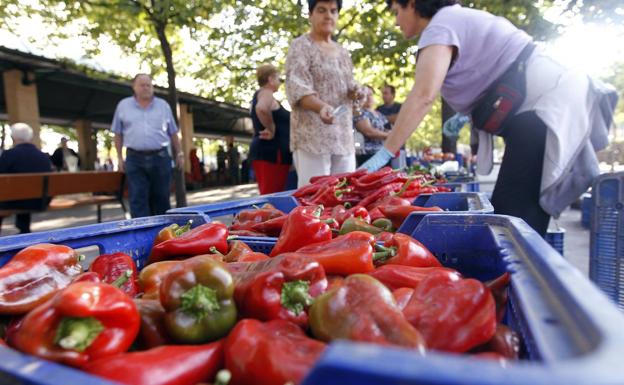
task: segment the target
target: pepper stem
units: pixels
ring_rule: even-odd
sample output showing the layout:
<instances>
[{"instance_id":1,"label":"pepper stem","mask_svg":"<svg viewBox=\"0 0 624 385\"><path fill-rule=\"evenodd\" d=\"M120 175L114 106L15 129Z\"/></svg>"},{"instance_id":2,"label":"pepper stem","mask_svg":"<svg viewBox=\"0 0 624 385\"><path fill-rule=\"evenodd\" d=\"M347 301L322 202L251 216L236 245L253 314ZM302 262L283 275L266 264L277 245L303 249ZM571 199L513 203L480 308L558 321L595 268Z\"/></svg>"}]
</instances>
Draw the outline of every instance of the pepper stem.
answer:
<instances>
[{"instance_id":1,"label":"pepper stem","mask_svg":"<svg viewBox=\"0 0 624 385\"><path fill-rule=\"evenodd\" d=\"M398 192L394 193L394 196L399 196L399 197L406 192L408 187L415 178L416 180L416 177L414 176L409 176L401 188Z\"/></svg>"},{"instance_id":2,"label":"pepper stem","mask_svg":"<svg viewBox=\"0 0 624 385\"><path fill-rule=\"evenodd\" d=\"M324 206L322 205L318 205L312 214L313 216L320 217L324 209Z\"/></svg>"},{"instance_id":3,"label":"pepper stem","mask_svg":"<svg viewBox=\"0 0 624 385\"><path fill-rule=\"evenodd\" d=\"M283 307L293 312L297 315L304 311L304 308L311 305L313 300L309 293L309 281L296 280L295 281L285 282L282 287L281 296L281 303Z\"/></svg>"},{"instance_id":4,"label":"pepper stem","mask_svg":"<svg viewBox=\"0 0 624 385\"><path fill-rule=\"evenodd\" d=\"M187 291L181 296L181 310L184 312L195 316L198 321L206 317L211 313L220 309L216 290L205 286L201 284L197 284Z\"/></svg>"},{"instance_id":5,"label":"pepper stem","mask_svg":"<svg viewBox=\"0 0 624 385\"><path fill-rule=\"evenodd\" d=\"M394 247L385 247L381 245L377 244L375 246L375 250L377 250L377 252L373 253L373 261L376 262L380 263L385 261L390 258L395 256L396 254L396 248Z\"/></svg>"},{"instance_id":6,"label":"pepper stem","mask_svg":"<svg viewBox=\"0 0 624 385\"><path fill-rule=\"evenodd\" d=\"M230 371L226 369L221 369L216 375L214 385L228 385L230 381L232 376Z\"/></svg>"},{"instance_id":7,"label":"pepper stem","mask_svg":"<svg viewBox=\"0 0 624 385\"><path fill-rule=\"evenodd\" d=\"M346 202L342 205L346 208L344 209L349 209L353 206L352 205L350 202Z\"/></svg>"},{"instance_id":8,"label":"pepper stem","mask_svg":"<svg viewBox=\"0 0 624 385\"><path fill-rule=\"evenodd\" d=\"M340 179L338 184L335 187L338 189L346 186L347 184L347 178L344 178Z\"/></svg>"},{"instance_id":9,"label":"pepper stem","mask_svg":"<svg viewBox=\"0 0 624 385\"><path fill-rule=\"evenodd\" d=\"M222 256L224 256L224 254L223 254L214 246L213 246L209 248L209 250L212 254L216 254Z\"/></svg>"},{"instance_id":10,"label":"pepper stem","mask_svg":"<svg viewBox=\"0 0 624 385\"><path fill-rule=\"evenodd\" d=\"M192 219L188 221L184 226L174 229L174 235L177 237L190 230L193 221Z\"/></svg>"},{"instance_id":11,"label":"pepper stem","mask_svg":"<svg viewBox=\"0 0 624 385\"><path fill-rule=\"evenodd\" d=\"M54 341L54 343L58 345L64 349L73 350L81 352L88 348L104 329L104 327L100 321L93 317L64 317L61 321L57 329Z\"/></svg>"},{"instance_id":12,"label":"pepper stem","mask_svg":"<svg viewBox=\"0 0 624 385\"><path fill-rule=\"evenodd\" d=\"M117 278L112 282L111 281L111 285L116 287L119 288L125 284L132 275L133 271L131 269L127 269Z\"/></svg>"}]
</instances>

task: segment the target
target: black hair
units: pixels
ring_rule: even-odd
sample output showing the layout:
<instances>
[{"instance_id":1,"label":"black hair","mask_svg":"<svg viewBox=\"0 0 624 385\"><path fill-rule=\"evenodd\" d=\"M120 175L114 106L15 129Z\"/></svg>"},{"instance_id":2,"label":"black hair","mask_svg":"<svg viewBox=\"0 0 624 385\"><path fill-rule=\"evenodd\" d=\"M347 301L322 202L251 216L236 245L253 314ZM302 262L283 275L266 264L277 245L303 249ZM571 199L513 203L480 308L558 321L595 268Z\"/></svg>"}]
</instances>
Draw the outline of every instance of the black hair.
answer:
<instances>
[{"instance_id":1,"label":"black hair","mask_svg":"<svg viewBox=\"0 0 624 385\"><path fill-rule=\"evenodd\" d=\"M390 89L391 92L394 97L396 95L396 91L395 87L389 84L384 84L384 88L386 88Z\"/></svg>"},{"instance_id":2,"label":"black hair","mask_svg":"<svg viewBox=\"0 0 624 385\"><path fill-rule=\"evenodd\" d=\"M433 17L437 12L439 10L444 7L449 6L460 3L460 0L414 0L415 10L421 17L429 19ZM386 0L386 4L390 7L392 6L392 3L396 3L404 8L408 6L410 0Z\"/></svg>"},{"instance_id":3,"label":"black hair","mask_svg":"<svg viewBox=\"0 0 624 385\"><path fill-rule=\"evenodd\" d=\"M308 0L308 9L310 14L312 13L316 5L320 2L330 2L335 1L339 12L341 12L340 11L342 7L342 0L312 0Z\"/></svg>"}]
</instances>

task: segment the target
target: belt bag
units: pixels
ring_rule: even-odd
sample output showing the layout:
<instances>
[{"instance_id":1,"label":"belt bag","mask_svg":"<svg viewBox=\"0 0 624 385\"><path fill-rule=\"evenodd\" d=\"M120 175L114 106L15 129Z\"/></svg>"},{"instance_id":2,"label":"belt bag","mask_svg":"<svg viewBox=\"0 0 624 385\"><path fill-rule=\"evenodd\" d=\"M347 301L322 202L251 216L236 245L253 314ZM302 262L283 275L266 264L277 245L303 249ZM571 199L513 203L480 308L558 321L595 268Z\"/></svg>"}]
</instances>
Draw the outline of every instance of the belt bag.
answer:
<instances>
[{"instance_id":1,"label":"belt bag","mask_svg":"<svg viewBox=\"0 0 624 385\"><path fill-rule=\"evenodd\" d=\"M535 44L529 43L523 50L518 57L511 65L507 71L497 79L476 104L471 113L472 123L478 129L483 130L495 135L501 135L508 119L514 116L524 101L526 94L526 61L534 50Z\"/></svg>"}]
</instances>

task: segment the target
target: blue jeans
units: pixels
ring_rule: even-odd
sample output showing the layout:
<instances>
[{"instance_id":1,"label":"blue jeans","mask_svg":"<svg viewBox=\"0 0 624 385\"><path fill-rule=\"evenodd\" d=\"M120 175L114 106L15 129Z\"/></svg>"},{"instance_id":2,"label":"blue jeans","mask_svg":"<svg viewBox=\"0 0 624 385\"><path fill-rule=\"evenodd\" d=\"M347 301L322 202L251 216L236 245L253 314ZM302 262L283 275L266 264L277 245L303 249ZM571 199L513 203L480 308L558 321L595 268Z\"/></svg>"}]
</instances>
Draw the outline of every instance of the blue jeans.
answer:
<instances>
[{"instance_id":1,"label":"blue jeans","mask_svg":"<svg viewBox=\"0 0 624 385\"><path fill-rule=\"evenodd\" d=\"M128 183L130 210L133 218L164 214L170 207L171 161L170 157L165 149L153 154L147 155L128 149L125 165Z\"/></svg>"}]
</instances>

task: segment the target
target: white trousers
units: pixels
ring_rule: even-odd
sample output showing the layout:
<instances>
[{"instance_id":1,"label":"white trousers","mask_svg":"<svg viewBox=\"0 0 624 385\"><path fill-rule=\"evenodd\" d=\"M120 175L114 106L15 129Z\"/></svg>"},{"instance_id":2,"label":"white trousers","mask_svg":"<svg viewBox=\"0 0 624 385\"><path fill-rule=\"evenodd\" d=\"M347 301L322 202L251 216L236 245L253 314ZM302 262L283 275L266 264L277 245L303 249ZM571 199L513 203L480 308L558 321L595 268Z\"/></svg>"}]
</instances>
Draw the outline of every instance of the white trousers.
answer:
<instances>
[{"instance_id":1,"label":"white trousers","mask_svg":"<svg viewBox=\"0 0 624 385\"><path fill-rule=\"evenodd\" d=\"M310 179L314 176L323 175L329 175L355 171L356 162L355 159L355 154L345 155L317 154L310 153L302 150L295 150L293 153L293 160L297 172L298 182L298 188L308 184Z\"/></svg>"}]
</instances>

